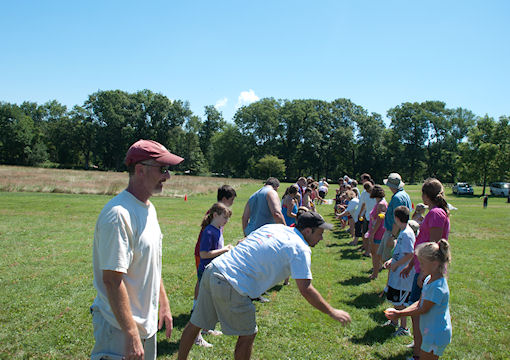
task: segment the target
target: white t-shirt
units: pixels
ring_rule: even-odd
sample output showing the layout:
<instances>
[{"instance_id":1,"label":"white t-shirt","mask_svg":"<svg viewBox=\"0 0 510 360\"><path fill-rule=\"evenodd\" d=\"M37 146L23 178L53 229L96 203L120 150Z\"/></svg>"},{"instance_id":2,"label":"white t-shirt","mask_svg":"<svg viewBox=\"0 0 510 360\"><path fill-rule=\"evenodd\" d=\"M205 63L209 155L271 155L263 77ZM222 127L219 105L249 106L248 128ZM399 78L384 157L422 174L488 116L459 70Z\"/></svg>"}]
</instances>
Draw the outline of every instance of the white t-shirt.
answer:
<instances>
[{"instance_id":1,"label":"white t-shirt","mask_svg":"<svg viewBox=\"0 0 510 360\"><path fill-rule=\"evenodd\" d=\"M253 232L232 250L217 257L212 262L238 293L251 298L257 298L268 289L290 276L295 279L312 279L311 266L311 249L298 230L281 224L270 224L261 227Z\"/></svg>"},{"instance_id":2,"label":"white t-shirt","mask_svg":"<svg viewBox=\"0 0 510 360\"><path fill-rule=\"evenodd\" d=\"M129 296L131 309L134 319L137 324L141 338L149 338L157 332L157 326L159 295L161 275L162 235L158 222L156 211L151 202L147 205L137 199L125 189L105 205L98 218L94 234L93 257L94 285L97 291L93 306L97 307L103 316L109 323L117 328L121 328L112 312L103 280L102 270L110 270L124 273L123 278Z\"/></svg>"},{"instance_id":3,"label":"white t-shirt","mask_svg":"<svg viewBox=\"0 0 510 360\"><path fill-rule=\"evenodd\" d=\"M401 231L397 239L397 242L393 254L392 258L392 262L399 261L406 254L414 252L415 236L414 232L408 224L405 229ZM404 278L400 277L400 273L403 269L409 262L403 264L394 272L390 270L388 285L397 290L411 291L414 275L415 274L414 267L408 277Z\"/></svg>"},{"instance_id":4,"label":"white t-shirt","mask_svg":"<svg viewBox=\"0 0 510 360\"><path fill-rule=\"evenodd\" d=\"M360 201L359 206L360 210L364 202L365 206L364 214L360 214L358 215L363 216L368 219L372 210L376 204L377 202L375 198L370 198L370 194L365 190L363 190L360 196Z\"/></svg>"},{"instance_id":5,"label":"white t-shirt","mask_svg":"<svg viewBox=\"0 0 510 360\"><path fill-rule=\"evenodd\" d=\"M360 208L358 205L359 205L359 200L358 198L354 198L350 200L345 211L348 211L351 216L355 222L357 222Z\"/></svg>"}]
</instances>

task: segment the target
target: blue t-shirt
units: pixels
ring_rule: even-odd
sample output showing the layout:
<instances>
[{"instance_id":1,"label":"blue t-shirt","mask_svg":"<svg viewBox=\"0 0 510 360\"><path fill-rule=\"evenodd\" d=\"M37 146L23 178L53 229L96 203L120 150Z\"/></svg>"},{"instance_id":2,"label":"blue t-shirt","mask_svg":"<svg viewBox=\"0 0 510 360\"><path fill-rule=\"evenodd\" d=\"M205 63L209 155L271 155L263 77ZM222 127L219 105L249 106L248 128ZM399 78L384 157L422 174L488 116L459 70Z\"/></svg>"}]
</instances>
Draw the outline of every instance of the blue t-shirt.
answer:
<instances>
[{"instance_id":1,"label":"blue t-shirt","mask_svg":"<svg viewBox=\"0 0 510 360\"><path fill-rule=\"evenodd\" d=\"M406 206L410 211L412 208L412 203L408 194L402 189L400 189L393 195L388 206L386 213L384 224L384 229L391 231L393 227L394 223L394 211L397 207L402 206Z\"/></svg>"},{"instance_id":2,"label":"blue t-shirt","mask_svg":"<svg viewBox=\"0 0 510 360\"><path fill-rule=\"evenodd\" d=\"M223 248L224 244L224 239L221 230L210 224L204 229L201 236L200 245L200 251L208 251L215 250ZM205 259L201 258L198 270L199 272L204 270L207 265L214 259L210 258Z\"/></svg>"},{"instance_id":3,"label":"blue t-shirt","mask_svg":"<svg viewBox=\"0 0 510 360\"><path fill-rule=\"evenodd\" d=\"M423 343L446 346L451 342L452 332L452 328L449 307L449 290L447 281L444 277L430 282L431 277L429 274L424 281L420 303L421 306L424 300L432 301L435 304L427 313L420 315L420 328L423 338Z\"/></svg>"}]
</instances>

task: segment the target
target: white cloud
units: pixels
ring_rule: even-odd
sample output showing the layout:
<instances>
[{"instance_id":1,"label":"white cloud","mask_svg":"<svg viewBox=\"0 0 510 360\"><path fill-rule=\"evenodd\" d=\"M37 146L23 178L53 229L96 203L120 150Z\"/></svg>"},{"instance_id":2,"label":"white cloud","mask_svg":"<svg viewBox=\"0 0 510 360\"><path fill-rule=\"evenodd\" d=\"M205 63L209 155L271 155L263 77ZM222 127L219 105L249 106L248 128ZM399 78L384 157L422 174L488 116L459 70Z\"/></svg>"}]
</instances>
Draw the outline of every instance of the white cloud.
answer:
<instances>
[{"instance_id":1,"label":"white cloud","mask_svg":"<svg viewBox=\"0 0 510 360\"><path fill-rule=\"evenodd\" d=\"M248 105L259 100L259 98L254 92L251 88L249 91L242 91L239 96L238 98L238 102L236 108L238 108L245 105Z\"/></svg>"},{"instance_id":2,"label":"white cloud","mask_svg":"<svg viewBox=\"0 0 510 360\"><path fill-rule=\"evenodd\" d=\"M217 100L217 101L214 107L217 109L215 110L220 110L220 108L225 107L228 101L228 98L224 97L224 98Z\"/></svg>"}]
</instances>

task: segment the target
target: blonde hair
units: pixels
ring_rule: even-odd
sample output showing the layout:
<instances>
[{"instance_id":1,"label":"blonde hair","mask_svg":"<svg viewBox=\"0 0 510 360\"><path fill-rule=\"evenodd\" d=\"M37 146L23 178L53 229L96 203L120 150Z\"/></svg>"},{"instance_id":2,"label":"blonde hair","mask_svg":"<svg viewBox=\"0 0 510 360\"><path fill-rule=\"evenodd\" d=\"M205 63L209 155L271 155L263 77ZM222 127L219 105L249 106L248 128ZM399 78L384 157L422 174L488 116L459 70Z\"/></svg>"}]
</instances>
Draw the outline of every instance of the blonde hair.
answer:
<instances>
[{"instance_id":1,"label":"blonde hair","mask_svg":"<svg viewBox=\"0 0 510 360\"><path fill-rule=\"evenodd\" d=\"M440 264L439 269L442 274L446 274L446 266L451 260L451 256L449 242L445 239L441 239L437 242L427 242L419 245L415 251L416 256L424 259L430 261L436 261Z\"/></svg>"},{"instance_id":2,"label":"blonde hair","mask_svg":"<svg viewBox=\"0 0 510 360\"><path fill-rule=\"evenodd\" d=\"M201 224L202 229L206 228L212 221L214 212L215 213L221 215L225 215L230 218L232 214L232 210L222 203L218 202L212 205L212 206L204 217Z\"/></svg>"}]
</instances>

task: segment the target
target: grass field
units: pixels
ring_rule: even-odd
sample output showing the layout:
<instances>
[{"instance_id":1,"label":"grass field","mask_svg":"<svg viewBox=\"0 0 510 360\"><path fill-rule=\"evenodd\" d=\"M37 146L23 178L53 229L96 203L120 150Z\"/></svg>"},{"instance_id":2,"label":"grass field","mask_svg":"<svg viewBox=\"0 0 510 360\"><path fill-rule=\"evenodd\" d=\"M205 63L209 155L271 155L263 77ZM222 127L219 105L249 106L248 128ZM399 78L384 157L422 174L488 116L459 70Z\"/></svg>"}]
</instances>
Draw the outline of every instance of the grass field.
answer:
<instances>
[{"instance_id":1,"label":"grass field","mask_svg":"<svg viewBox=\"0 0 510 360\"><path fill-rule=\"evenodd\" d=\"M0 359L86 359L93 344L91 320L88 309L94 298L91 261L93 230L98 213L112 195L96 195L18 192L0 192ZM404 359L411 354L405 346L412 338L391 338L391 330L377 326L385 320L382 311L389 305L377 296L385 285L386 271L375 281L368 280L371 263L352 247L344 231L331 231L313 250L312 260L313 284L332 305L350 312L353 322L345 328L313 308L301 297L294 283L287 287L278 286L268 292L271 303L257 304L259 332L255 341L253 359ZM510 352L510 271L506 257L510 253L509 226L510 205L502 198L490 198L488 209L482 209L482 200L477 197L456 197L449 195L449 201L459 209L451 214L452 231L450 239L453 258L449 271L453 340L444 355L444 359L508 359ZM171 303L175 327L171 338L166 340L163 333L158 334L159 359L175 359L181 332L189 318L195 278L193 251L202 215L215 200L215 193L208 192L203 195L191 195L186 202L181 198L157 197L153 199L164 235L163 244L163 276ZM238 186L238 197L233 207L233 217L225 228L225 243L236 242L241 236L241 214L247 197L261 185L253 183ZM190 357L194 359L231 359L235 342L233 337L206 338L215 346L211 349L193 348ZM410 186L408 190L415 204L420 201L419 186ZM318 210L332 222L332 206L323 204ZM165 186L172 191L171 181ZM198 178L197 184L206 181Z\"/></svg>"}]
</instances>

